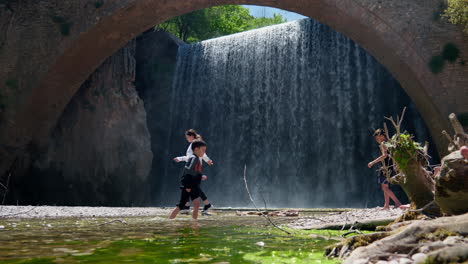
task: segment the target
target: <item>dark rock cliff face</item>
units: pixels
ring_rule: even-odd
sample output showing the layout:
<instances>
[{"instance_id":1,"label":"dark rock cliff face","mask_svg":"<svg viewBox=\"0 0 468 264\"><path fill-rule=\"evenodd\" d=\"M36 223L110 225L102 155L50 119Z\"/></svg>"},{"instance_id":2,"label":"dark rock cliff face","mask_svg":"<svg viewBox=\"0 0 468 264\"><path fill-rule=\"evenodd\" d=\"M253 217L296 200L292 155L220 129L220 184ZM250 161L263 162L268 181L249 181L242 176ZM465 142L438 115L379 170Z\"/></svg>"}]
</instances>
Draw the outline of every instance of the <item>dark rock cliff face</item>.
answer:
<instances>
[{"instance_id":1,"label":"dark rock cliff face","mask_svg":"<svg viewBox=\"0 0 468 264\"><path fill-rule=\"evenodd\" d=\"M172 82L176 65L176 59L179 46L186 43L168 33L163 31L148 31L137 38L136 65L136 87L138 92L144 103L147 116L147 123L151 136L151 148L154 154L153 158L151 176L151 186L155 189L161 189L161 185L163 181L162 177L166 174L163 170L168 167L163 165L172 162L170 153L168 153L169 145L169 135L167 131L171 111L170 106L170 99L172 88ZM184 131L178 131L180 133L180 139L184 140ZM182 155L185 149L181 149Z\"/></svg>"},{"instance_id":2,"label":"dark rock cliff face","mask_svg":"<svg viewBox=\"0 0 468 264\"><path fill-rule=\"evenodd\" d=\"M32 204L82 205L94 205L123 206L147 204L150 196L148 181L153 156L150 145L150 136L146 123L146 112L133 84L135 79L135 50L136 42L132 41L108 59L83 83L78 92L67 106L52 134L47 150L37 151L28 173L21 177L17 175L12 176L11 191L8 197L9 203Z\"/></svg>"}]
</instances>

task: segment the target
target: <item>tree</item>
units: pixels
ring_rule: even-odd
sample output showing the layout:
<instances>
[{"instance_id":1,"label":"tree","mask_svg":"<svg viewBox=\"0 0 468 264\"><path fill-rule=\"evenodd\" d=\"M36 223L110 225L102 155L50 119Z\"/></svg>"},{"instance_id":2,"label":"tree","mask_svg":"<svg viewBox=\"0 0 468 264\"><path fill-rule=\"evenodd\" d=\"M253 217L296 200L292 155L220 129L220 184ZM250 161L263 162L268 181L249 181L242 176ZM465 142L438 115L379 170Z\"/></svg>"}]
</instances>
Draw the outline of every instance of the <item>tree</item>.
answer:
<instances>
[{"instance_id":1,"label":"tree","mask_svg":"<svg viewBox=\"0 0 468 264\"><path fill-rule=\"evenodd\" d=\"M172 33L187 43L193 43L208 39L227 35L262 27L287 22L281 15L274 14L271 18L262 17L256 18L252 16L247 8L236 5L227 5L223 6L217 6L196 11L169 20L155 27Z\"/></svg>"},{"instance_id":2,"label":"tree","mask_svg":"<svg viewBox=\"0 0 468 264\"><path fill-rule=\"evenodd\" d=\"M462 25L464 29L464 32L468 34L468 0L448 0L448 5L446 10L444 16L448 18L449 22Z\"/></svg>"}]
</instances>

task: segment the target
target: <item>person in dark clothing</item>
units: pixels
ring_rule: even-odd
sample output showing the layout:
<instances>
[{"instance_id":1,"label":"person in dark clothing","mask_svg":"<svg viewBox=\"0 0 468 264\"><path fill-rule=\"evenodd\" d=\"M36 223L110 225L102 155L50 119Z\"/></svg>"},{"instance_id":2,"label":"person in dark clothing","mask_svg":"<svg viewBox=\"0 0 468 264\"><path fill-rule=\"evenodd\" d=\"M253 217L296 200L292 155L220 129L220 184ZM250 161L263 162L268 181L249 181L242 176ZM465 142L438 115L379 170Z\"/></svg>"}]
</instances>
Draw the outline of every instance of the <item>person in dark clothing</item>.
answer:
<instances>
[{"instance_id":1,"label":"person in dark clothing","mask_svg":"<svg viewBox=\"0 0 468 264\"><path fill-rule=\"evenodd\" d=\"M181 181L181 197L179 202L175 208L174 208L169 217L171 219L175 218L180 211L185 205L188 200L192 199L194 210L193 208L192 218L197 220L200 203L200 187L199 187L201 180L206 180L207 176L202 174L202 158L206 152L206 143L200 140L192 141L192 149L194 155L189 158L184 168L184 172Z\"/></svg>"},{"instance_id":2,"label":"person in dark clothing","mask_svg":"<svg viewBox=\"0 0 468 264\"><path fill-rule=\"evenodd\" d=\"M389 207L390 199L394 201L396 209L402 205L391 189L389 187L389 183L385 174L384 168L382 167L379 172L379 179L378 181L381 186L384 196L384 205L383 209L388 211ZM374 165L380 162L384 166L386 164L385 162L388 157L387 150L385 143L387 139L385 132L381 129L377 129L374 133L374 137L379 146L381 154L378 158L368 163L368 167L370 168Z\"/></svg>"},{"instance_id":3,"label":"person in dark clothing","mask_svg":"<svg viewBox=\"0 0 468 264\"><path fill-rule=\"evenodd\" d=\"M197 133L194 129L190 129L185 132L185 137L186 139L190 144L186 152L185 156L176 157L173 159L175 162L179 162L183 161L188 162L188 160L193 154L192 146L192 142L196 140L202 140L202 139L201 135ZM200 189L200 197L204 204L203 210L202 213L208 215L207 210L212 207L211 203L210 202L205 194L201 188ZM212 166L213 165L213 161L208 157L206 152L202 158L203 162L204 160L208 165ZM181 210L186 211L187 213L190 208L189 204L189 200Z\"/></svg>"}]
</instances>

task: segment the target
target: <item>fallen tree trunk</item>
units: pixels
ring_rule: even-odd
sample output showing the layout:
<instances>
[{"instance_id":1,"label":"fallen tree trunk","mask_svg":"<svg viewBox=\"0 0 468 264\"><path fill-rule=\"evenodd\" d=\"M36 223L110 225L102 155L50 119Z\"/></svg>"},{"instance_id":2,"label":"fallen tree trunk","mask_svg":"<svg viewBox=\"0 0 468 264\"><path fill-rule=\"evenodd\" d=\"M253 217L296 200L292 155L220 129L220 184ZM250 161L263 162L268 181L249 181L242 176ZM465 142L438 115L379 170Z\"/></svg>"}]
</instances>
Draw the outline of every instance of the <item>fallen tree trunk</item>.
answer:
<instances>
[{"instance_id":1,"label":"fallen tree trunk","mask_svg":"<svg viewBox=\"0 0 468 264\"><path fill-rule=\"evenodd\" d=\"M317 230L315 229L322 230L326 229L331 230L341 230L353 228L361 230L367 230L372 231L376 230L377 227L382 226L388 225L388 224L393 222L396 218L385 218L381 219L378 219L358 221L354 222L355 223L350 222L346 222L326 224L320 224L307 226L307 228L302 228L305 230Z\"/></svg>"},{"instance_id":2,"label":"fallen tree trunk","mask_svg":"<svg viewBox=\"0 0 468 264\"><path fill-rule=\"evenodd\" d=\"M424 169L428 164L426 151L428 147L423 147L418 143L413 141L413 137L409 134L400 132L401 123L405 112L404 108L401 118L397 117L396 123L392 117L387 118L394 126L396 132L386 144L394 165L393 169L397 172L396 176L391 177L387 173L388 182L399 184L405 192L410 200L413 209L425 208L421 211L428 216L441 216L440 207L434 203L434 181L429 172ZM384 124L387 135L388 131L387 126Z\"/></svg>"}]
</instances>

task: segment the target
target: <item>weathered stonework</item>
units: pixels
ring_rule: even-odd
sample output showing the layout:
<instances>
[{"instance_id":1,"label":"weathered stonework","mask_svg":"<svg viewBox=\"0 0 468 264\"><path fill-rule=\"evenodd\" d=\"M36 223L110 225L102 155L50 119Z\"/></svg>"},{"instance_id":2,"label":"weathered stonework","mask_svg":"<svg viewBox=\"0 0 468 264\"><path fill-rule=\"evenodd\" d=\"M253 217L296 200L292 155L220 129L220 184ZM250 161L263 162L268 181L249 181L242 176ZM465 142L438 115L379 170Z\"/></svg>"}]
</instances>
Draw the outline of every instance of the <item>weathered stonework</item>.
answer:
<instances>
[{"instance_id":1,"label":"weathered stonework","mask_svg":"<svg viewBox=\"0 0 468 264\"><path fill-rule=\"evenodd\" d=\"M66 107L51 135L46 148L29 151L10 179L10 189L7 202L11 204L17 203L24 204L89 205L123 206L136 205L148 205L150 200L149 174L152 160L150 137L146 123L146 112L134 86L135 74L135 50L136 42L134 40L109 58L86 80Z\"/></svg>"},{"instance_id":2,"label":"weathered stonework","mask_svg":"<svg viewBox=\"0 0 468 264\"><path fill-rule=\"evenodd\" d=\"M173 17L198 9L220 4L252 4L276 7L303 14L330 26L360 44L392 73L412 99L425 120L439 151L444 154L445 142L440 133L442 129L450 130L446 117L450 112L461 113L468 112L468 66L463 66L459 63L447 64L441 73L434 75L427 65L432 56L439 54L446 43L452 42L460 49L462 58L458 61L468 61L468 37L460 28L443 20L433 21L433 13L439 9L440 0L391 0L387 1L375 0L221 0L132 0L102 1L102 6L95 5L96 1L76 0L71 1L55 0L11 0L8 8L0 6L0 78L2 95L8 103L2 110L0 126L0 175L15 157L22 154L29 145L45 146L51 132L61 114L82 83L104 60L142 32L155 25Z\"/></svg>"}]
</instances>

